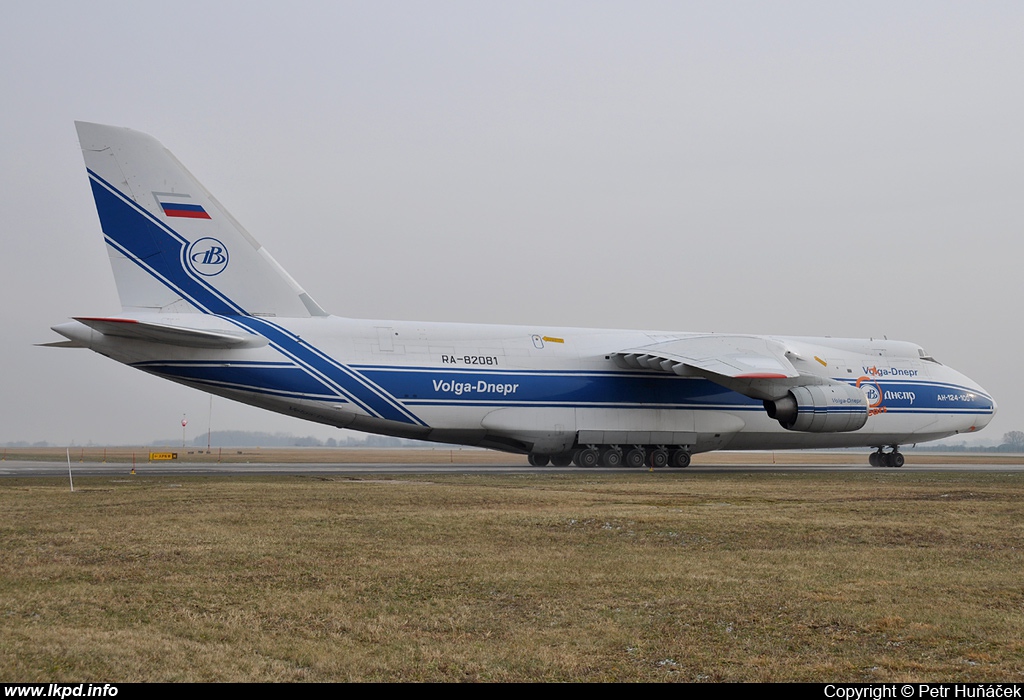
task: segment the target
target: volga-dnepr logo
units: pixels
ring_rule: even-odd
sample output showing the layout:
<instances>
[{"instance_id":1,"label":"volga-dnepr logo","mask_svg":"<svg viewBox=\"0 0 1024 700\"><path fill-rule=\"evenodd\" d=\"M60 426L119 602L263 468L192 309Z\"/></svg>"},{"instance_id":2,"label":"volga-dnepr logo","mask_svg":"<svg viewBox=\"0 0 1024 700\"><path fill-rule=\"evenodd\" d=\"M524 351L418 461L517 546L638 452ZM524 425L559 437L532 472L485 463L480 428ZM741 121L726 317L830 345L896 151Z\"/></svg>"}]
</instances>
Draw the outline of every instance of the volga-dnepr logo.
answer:
<instances>
[{"instance_id":1,"label":"volga-dnepr logo","mask_svg":"<svg viewBox=\"0 0 1024 700\"><path fill-rule=\"evenodd\" d=\"M188 266L197 273L204 276L214 276L220 274L227 267L229 260L228 250L224 244L212 237L205 237L197 240L188 247L185 255Z\"/></svg>"}]
</instances>

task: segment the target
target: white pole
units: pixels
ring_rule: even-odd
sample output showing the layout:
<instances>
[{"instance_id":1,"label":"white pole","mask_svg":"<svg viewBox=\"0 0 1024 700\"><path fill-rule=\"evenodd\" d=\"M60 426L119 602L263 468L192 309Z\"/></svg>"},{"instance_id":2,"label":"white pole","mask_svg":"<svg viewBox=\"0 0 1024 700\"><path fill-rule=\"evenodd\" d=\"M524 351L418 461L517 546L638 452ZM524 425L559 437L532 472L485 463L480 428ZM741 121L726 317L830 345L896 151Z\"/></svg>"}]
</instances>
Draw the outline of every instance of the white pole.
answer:
<instances>
[{"instance_id":1,"label":"white pole","mask_svg":"<svg viewBox=\"0 0 1024 700\"><path fill-rule=\"evenodd\" d=\"M74 491L73 484L72 471L70 457L70 453L69 448L66 448L67 456L67 460L69 473L69 477L70 489L72 493Z\"/></svg>"}]
</instances>

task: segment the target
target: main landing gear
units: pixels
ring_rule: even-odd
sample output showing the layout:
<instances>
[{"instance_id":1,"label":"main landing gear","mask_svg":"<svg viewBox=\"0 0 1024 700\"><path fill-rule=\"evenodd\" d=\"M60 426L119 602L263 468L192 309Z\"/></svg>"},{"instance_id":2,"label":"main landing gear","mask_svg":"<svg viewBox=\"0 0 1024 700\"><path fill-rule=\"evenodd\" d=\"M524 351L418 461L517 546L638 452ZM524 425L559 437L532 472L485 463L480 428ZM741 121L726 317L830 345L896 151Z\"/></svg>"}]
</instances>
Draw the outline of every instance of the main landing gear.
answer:
<instances>
[{"instance_id":1,"label":"main landing gear","mask_svg":"<svg viewBox=\"0 0 1024 700\"><path fill-rule=\"evenodd\" d=\"M869 464L874 467L900 468L904 466L905 460L904 455L898 450L898 446L894 445L889 453L884 452L882 447L879 447L877 451L869 455Z\"/></svg>"},{"instance_id":2,"label":"main landing gear","mask_svg":"<svg viewBox=\"0 0 1024 700\"><path fill-rule=\"evenodd\" d=\"M532 466L546 466L550 464L559 467L567 466L572 463L579 467L590 468L599 466L613 468L621 467L640 468L647 466L653 468L662 468L666 467L685 468L690 465L691 455L689 446L639 445L586 445L569 452L553 455L546 455L535 453L529 454L529 461Z\"/></svg>"}]
</instances>

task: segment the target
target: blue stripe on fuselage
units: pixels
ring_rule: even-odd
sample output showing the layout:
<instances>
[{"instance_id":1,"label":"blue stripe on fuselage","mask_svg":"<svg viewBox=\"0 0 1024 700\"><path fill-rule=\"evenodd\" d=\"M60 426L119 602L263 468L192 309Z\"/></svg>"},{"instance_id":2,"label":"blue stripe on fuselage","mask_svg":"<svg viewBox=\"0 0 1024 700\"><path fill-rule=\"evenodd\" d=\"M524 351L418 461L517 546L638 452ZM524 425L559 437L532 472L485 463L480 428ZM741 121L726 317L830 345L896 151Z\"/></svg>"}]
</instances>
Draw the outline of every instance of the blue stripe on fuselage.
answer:
<instances>
[{"instance_id":1,"label":"blue stripe on fuselage","mask_svg":"<svg viewBox=\"0 0 1024 700\"><path fill-rule=\"evenodd\" d=\"M230 385L240 388L261 389L303 398L332 399L337 394L298 366L281 363L239 363L235 364L211 362L207 363L195 362L178 363L173 361L150 361L132 364L136 368L171 379L184 379L200 382Z\"/></svg>"},{"instance_id":2,"label":"blue stripe on fuselage","mask_svg":"<svg viewBox=\"0 0 1024 700\"><path fill-rule=\"evenodd\" d=\"M313 346L281 327L262 318L248 316L234 319L239 324L267 338L273 346L302 365L308 371L329 382L343 392L370 414L389 420L426 425L422 420L390 396L372 387L356 372L326 355Z\"/></svg>"},{"instance_id":3,"label":"blue stripe on fuselage","mask_svg":"<svg viewBox=\"0 0 1024 700\"><path fill-rule=\"evenodd\" d=\"M370 365L354 365L353 367L408 405L534 405L643 407L763 410L761 401L742 396L708 380L654 373L578 370L471 370L467 369ZM990 413L995 409L991 398L975 390L945 382L877 380L883 399L877 406L899 413ZM841 412L856 412L864 409L844 405L817 409Z\"/></svg>"},{"instance_id":4,"label":"blue stripe on fuselage","mask_svg":"<svg viewBox=\"0 0 1024 700\"><path fill-rule=\"evenodd\" d=\"M872 408L883 409L887 412L912 413L932 413L936 412L955 413L990 414L995 410L994 400L988 395L972 388L946 382L923 380L886 380L873 378L869 381L881 394L881 401L876 404L872 402ZM852 386L856 384L856 380L844 380Z\"/></svg>"},{"instance_id":5,"label":"blue stripe on fuselage","mask_svg":"<svg viewBox=\"0 0 1024 700\"><path fill-rule=\"evenodd\" d=\"M359 366L360 371L391 394L411 405L435 404L510 405L561 405L566 406L611 405L621 406L735 408L761 407L761 403L706 380L655 374L641 375L630 373L542 372L487 370L457 372L438 368L369 367Z\"/></svg>"}]
</instances>

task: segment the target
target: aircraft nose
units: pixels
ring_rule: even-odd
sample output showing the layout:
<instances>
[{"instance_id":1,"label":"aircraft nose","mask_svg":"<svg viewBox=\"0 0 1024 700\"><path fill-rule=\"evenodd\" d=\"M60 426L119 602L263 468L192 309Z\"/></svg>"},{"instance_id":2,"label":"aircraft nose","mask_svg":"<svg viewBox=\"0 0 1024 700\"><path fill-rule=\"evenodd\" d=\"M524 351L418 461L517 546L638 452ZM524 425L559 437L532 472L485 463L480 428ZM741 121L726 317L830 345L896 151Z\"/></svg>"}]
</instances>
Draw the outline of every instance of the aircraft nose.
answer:
<instances>
[{"instance_id":1,"label":"aircraft nose","mask_svg":"<svg viewBox=\"0 0 1024 700\"><path fill-rule=\"evenodd\" d=\"M981 404L989 410L978 413L971 429L973 431L981 430L989 424L997 411L997 403L987 391L976 385L979 391L983 394L984 398ZM987 407L983 405L987 403Z\"/></svg>"},{"instance_id":2,"label":"aircraft nose","mask_svg":"<svg viewBox=\"0 0 1024 700\"><path fill-rule=\"evenodd\" d=\"M960 414L957 423L961 426L957 432L973 433L987 427L997 411L997 405L991 394L975 380L952 368L947 367L947 373L942 379L951 390L944 388L938 391L938 407L951 409L954 414Z\"/></svg>"},{"instance_id":3,"label":"aircraft nose","mask_svg":"<svg viewBox=\"0 0 1024 700\"><path fill-rule=\"evenodd\" d=\"M978 422L978 429L980 430L989 424L995 416L995 411L999 408L995 403L995 399L988 399L992 405L992 408L988 412L981 415Z\"/></svg>"}]
</instances>

